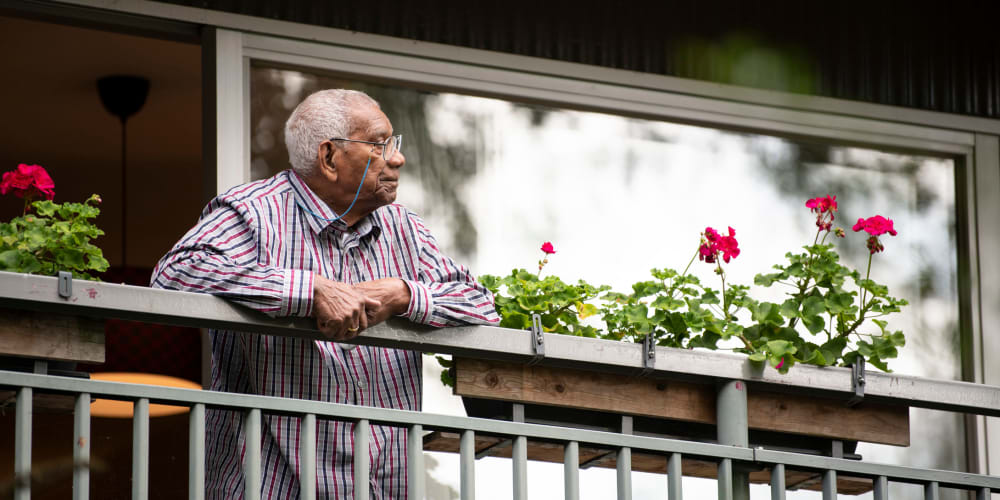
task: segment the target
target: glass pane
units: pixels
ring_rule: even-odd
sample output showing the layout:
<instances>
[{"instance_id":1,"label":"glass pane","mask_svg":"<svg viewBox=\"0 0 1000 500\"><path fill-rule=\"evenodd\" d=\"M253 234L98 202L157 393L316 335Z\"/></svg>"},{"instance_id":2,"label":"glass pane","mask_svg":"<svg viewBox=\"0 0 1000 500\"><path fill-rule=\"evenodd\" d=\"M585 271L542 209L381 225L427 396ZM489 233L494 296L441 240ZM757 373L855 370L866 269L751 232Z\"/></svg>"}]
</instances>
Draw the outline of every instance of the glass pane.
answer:
<instances>
[{"instance_id":1,"label":"glass pane","mask_svg":"<svg viewBox=\"0 0 1000 500\"><path fill-rule=\"evenodd\" d=\"M544 271L568 280L585 279L624 291L655 267L683 268L695 252L704 227L734 227L743 253L726 268L730 282L752 284L754 275L783 260L784 254L814 241L815 225L804 204L808 198L834 193L841 207L836 224L848 231L858 218L881 214L894 219L899 236L882 238L887 251L875 256L871 276L911 303L890 325L907 333L907 345L889 366L900 373L950 379L961 378L958 322L955 175L954 160L818 143L598 113L560 109L487 98L381 85L304 72L256 67L251 72L252 170L256 179L288 168L282 126L293 108L314 90L341 87L363 90L378 100L397 131L406 137L406 159L397 200L423 216L445 250L480 274L505 274L513 267L532 268L540 257L540 243L553 241L557 251ZM963 418L949 413L911 410L913 446L902 448L861 444L857 451L867 460L955 470L965 470ZM863 236L851 234L836 244L849 265L864 272L868 257ZM718 286L709 266L696 261L693 267L703 282ZM439 390L436 378L426 380L427 392ZM770 300L783 300L776 287Z\"/></svg>"}]
</instances>

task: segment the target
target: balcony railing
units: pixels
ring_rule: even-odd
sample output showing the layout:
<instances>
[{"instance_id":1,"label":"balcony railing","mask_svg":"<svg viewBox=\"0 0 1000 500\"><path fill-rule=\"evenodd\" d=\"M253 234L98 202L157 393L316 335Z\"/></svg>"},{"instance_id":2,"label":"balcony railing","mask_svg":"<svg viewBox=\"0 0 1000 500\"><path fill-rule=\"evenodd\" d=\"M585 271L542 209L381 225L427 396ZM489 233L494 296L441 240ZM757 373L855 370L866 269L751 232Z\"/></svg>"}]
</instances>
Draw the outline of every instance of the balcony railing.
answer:
<instances>
[{"instance_id":1,"label":"balcony railing","mask_svg":"<svg viewBox=\"0 0 1000 500\"><path fill-rule=\"evenodd\" d=\"M987 500L992 492L1000 492L1000 477L876 463L748 446L746 384L773 392L802 392L847 400L858 394L858 383L850 369L798 365L785 376L753 365L739 354L657 348L652 369L644 362L642 345L556 335L545 336L544 359L537 356L530 332L481 326L436 330L394 320L368 329L355 343L502 361L537 362L552 366L713 383L719 387L717 411L718 443L631 435L631 417L623 416L621 433L522 422L462 417L291 399L98 381L33 373L0 371L0 387L16 390L15 498L30 498L32 403L33 391L75 396L73 443L90 443L90 402L93 397L133 401L132 498L148 497L149 437L149 403L189 406L189 497L204 498L205 408L218 408L244 412L247 449L243 466L247 499L260 498L260 438L262 413L288 415L304 419L300 448L302 498L315 498L315 423L317 419L353 422L355 450L367 450L371 424L408 427L408 498L424 498L423 434L427 431L453 432L460 436L460 498L475 498L476 434L500 436L511 440L514 499L527 499L527 440L560 443L564 448L565 498L579 498L579 446L616 450L618 499L631 499L631 451L662 456L666 464L669 499L682 498L681 458L694 457L718 463L719 499L742 499L748 496L746 464L771 468L771 498L785 498L785 468L818 472L822 477L823 499L835 499L838 474L872 479L875 499L887 499L890 481L923 485L926 499L937 499L941 487L974 492L978 500ZM211 296L74 280L71 292L60 295L58 279L0 272L0 307L62 314L253 332L323 340L310 318L272 319ZM1000 416L1000 387L883 373L866 373L863 398L879 402L987 416ZM74 446L73 498L89 498L89 446ZM354 484L368 484L369 466L366 453L355 453ZM355 490L355 499L367 499L370 493L364 488Z\"/></svg>"}]
</instances>

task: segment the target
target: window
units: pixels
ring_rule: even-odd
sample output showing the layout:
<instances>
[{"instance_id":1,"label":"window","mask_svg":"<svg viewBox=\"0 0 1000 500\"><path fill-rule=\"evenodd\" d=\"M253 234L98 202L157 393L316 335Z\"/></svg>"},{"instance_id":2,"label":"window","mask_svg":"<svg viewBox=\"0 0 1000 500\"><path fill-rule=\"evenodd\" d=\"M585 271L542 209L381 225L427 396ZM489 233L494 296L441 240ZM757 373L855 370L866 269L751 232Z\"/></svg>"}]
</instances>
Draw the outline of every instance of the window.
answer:
<instances>
[{"instance_id":1,"label":"window","mask_svg":"<svg viewBox=\"0 0 1000 500\"><path fill-rule=\"evenodd\" d=\"M736 229L743 253L726 268L732 282L752 284L754 275L783 260L784 253L812 242L816 230L804 200L828 194L837 195L840 209L836 223L849 233L857 218L880 214L894 219L900 235L884 239L886 252L875 256L871 275L912 304L891 322L907 334L908 345L889 366L900 373L952 379L962 378L958 318L955 161L951 159L775 137L594 112L563 109L453 93L432 92L299 71L256 66L251 69L251 173L257 179L289 167L283 143L283 125L291 111L302 99L318 89L343 87L363 90L379 101L397 132L403 134L405 158L398 200L423 216L446 250L478 273L504 274L514 267L531 268L538 259L541 241L553 241L558 251L544 271L572 280L580 278L622 289L647 276L651 267L683 268L697 249L699 234L707 226ZM911 435L919 437L909 449L862 444L858 451L868 460L959 470L966 469L963 419L950 413L913 410ZM868 255L862 236L851 234L836 244L849 265L864 272ZM707 264L693 266L704 282L716 283ZM780 300L780 290L772 289L772 300ZM428 390L438 383L429 378Z\"/></svg>"}]
</instances>

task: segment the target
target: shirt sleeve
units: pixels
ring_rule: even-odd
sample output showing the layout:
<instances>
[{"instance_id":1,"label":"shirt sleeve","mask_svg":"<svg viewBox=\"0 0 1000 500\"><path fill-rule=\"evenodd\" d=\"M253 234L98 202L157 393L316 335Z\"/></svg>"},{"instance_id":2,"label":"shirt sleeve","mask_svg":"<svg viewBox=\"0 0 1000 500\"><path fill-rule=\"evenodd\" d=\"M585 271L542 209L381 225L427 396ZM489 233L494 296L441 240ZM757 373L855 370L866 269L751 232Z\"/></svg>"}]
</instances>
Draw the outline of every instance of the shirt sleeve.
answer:
<instances>
[{"instance_id":1,"label":"shirt sleeve","mask_svg":"<svg viewBox=\"0 0 1000 500\"><path fill-rule=\"evenodd\" d=\"M253 222L244 209L222 198L216 198L206 209L198 223L160 260L152 276L151 287L205 293L220 296L273 317L284 316L310 316L312 307L314 273L309 271L286 269L259 263L258 241Z\"/></svg>"},{"instance_id":2,"label":"shirt sleeve","mask_svg":"<svg viewBox=\"0 0 1000 500\"><path fill-rule=\"evenodd\" d=\"M499 317L495 310L493 297L490 291L478 283L466 267L458 264L439 250L436 240L418 216L410 212L408 215L416 237L417 257L415 265L417 270L417 280L404 280L410 290L411 298L407 311L402 315L414 322L439 327L478 324L495 324L499 322Z\"/></svg>"}]
</instances>

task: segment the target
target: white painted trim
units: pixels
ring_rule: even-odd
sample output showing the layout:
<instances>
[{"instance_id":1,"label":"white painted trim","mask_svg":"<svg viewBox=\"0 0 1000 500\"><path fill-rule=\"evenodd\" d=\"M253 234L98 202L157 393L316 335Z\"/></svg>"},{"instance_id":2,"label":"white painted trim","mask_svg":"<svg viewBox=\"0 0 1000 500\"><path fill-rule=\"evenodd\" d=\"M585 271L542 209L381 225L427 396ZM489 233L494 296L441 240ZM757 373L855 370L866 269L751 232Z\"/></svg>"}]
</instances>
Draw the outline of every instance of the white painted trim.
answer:
<instances>
[{"instance_id":1,"label":"white painted trim","mask_svg":"<svg viewBox=\"0 0 1000 500\"><path fill-rule=\"evenodd\" d=\"M218 194L250 180L248 145L249 137L247 125L249 118L245 113L249 95L244 93L247 89L244 58L242 54L243 35L239 32L220 29L216 31L215 56L216 65L215 76L216 132L216 190Z\"/></svg>"},{"instance_id":2,"label":"white painted trim","mask_svg":"<svg viewBox=\"0 0 1000 500\"><path fill-rule=\"evenodd\" d=\"M439 60L486 68L504 69L527 74L547 76L683 95L707 97L716 100L819 113L829 116L849 116L895 123L920 125L952 130L1000 134L1000 120L874 104L823 97L809 96L630 71L425 42L262 18L145 0L57 0L62 3L175 20L279 37L359 48L431 60Z\"/></svg>"},{"instance_id":3,"label":"white painted trim","mask_svg":"<svg viewBox=\"0 0 1000 500\"><path fill-rule=\"evenodd\" d=\"M1000 252L1000 169L1000 137L977 134L975 153L975 196L977 223L974 227L978 254L978 267L971 273L978 276L979 304L978 313L981 347L976 360L981 363L982 379L976 381L989 385L1000 386L1000 367L990 354L1000 353L1000 261L996 260ZM1000 417L985 417L983 423L983 431L981 435L985 445L979 456L985 461L980 465L982 473L1000 475Z\"/></svg>"}]
</instances>

